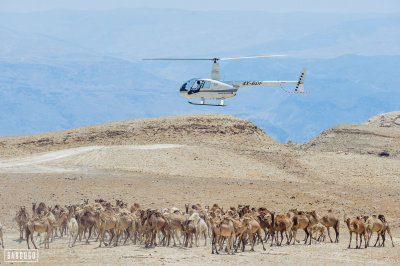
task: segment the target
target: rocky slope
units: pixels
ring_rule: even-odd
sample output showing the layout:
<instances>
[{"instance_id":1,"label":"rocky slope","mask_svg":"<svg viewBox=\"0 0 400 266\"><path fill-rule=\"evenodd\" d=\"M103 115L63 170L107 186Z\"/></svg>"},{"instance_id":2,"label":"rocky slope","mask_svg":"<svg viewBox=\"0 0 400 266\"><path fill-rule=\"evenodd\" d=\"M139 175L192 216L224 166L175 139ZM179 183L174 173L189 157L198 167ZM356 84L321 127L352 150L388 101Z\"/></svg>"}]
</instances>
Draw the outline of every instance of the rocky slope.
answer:
<instances>
[{"instance_id":1,"label":"rocky slope","mask_svg":"<svg viewBox=\"0 0 400 266\"><path fill-rule=\"evenodd\" d=\"M364 125L368 125L372 126L377 127L392 129L400 129L400 111L393 111L395 112L391 112L377 115L367 120L364 124Z\"/></svg>"},{"instance_id":2,"label":"rocky slope","mask_svg":"<svg viewBox=\"0 0 400 266\"><path fill-rule=\"evenodd\" d=\"M252 179L268 178L273 176L279 179L295 180L300 179L307 174L309 170L303 170L299 162L296 153L272 139L259 128L247 120L226 115L208 114L190 115L121 121L55 132L33 135L6 137L0 138L0 172L15 173L60 173L82 171L126 171L144 174L152 174L172 176L190 176L200 178L229 178Z\"/></svg>"},{"instance_id":3,"label":"rocky slope","mask_svg":"<svg viewBox=\"0 0 400 266\"><path fill-rule=\"evenodd\" d=\"M200 114L198 115L188 115L142 119L129 120L102 124L48 133L7 137L0 137L0 157L4 158L33 153L86 146L101 145L136 145L164 143L178 144L197 145L227 146L272 147L279 149L285 148L283 146L269 137L259 128L247 120L227 115L213 114Z\"/></svg>"},{"instance_id":4,"label":"rocky slope","mask_svg":"<svg viewBox=\"0 0 400 266\"><path fill-rule=\"evenodd\" d=\"M342 152L346 152L360 154L369 154L386 157L400 157L400 111L377 115L369 119L363 124L351 124L335 126L323 132L318 136L300 146L299 149L306 151Z\"/></svg>"}]
</instances>

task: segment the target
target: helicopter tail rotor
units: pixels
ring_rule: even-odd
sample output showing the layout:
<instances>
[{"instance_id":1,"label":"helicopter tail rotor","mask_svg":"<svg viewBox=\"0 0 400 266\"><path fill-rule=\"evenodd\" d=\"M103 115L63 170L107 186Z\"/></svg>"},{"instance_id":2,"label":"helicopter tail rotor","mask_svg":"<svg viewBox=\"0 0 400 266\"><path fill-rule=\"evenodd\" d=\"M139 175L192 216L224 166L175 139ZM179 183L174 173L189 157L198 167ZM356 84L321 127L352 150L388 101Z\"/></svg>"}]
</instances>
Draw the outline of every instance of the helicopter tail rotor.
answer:
<instances>
[{"instance_id":1,"label":"helicopter tail rotor","mask_svg":"<svg viewBox=\"0 0 400 266\"><path fill-rule=\"evenodd\" d=\"M298 82L296 86L295 91L296 92L304 93L304 81L306 72L306 68L303 68L303 69L300 75Z\"/></svg>"}]
</instances>

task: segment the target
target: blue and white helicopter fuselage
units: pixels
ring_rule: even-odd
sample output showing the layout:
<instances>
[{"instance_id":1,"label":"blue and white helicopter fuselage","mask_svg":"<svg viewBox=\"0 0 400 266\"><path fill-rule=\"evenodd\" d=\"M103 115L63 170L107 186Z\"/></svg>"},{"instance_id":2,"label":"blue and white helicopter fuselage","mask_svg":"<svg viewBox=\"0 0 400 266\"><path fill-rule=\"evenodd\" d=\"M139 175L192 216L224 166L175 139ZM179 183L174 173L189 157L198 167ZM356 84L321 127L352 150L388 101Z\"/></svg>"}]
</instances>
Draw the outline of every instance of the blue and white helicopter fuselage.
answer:
<instances>
[{"instance_id":1,"label":"blue and white helicopter fuselage","mask_svg":"<svg viewBox=\"0 0 400 266\"><path fill-rule=\"evenodd\" d=\"M299 80L295 81L223 81L211 79L203 78L194 78L189 80L182 85L180 89L180 94L184 97L191 99L201 99L201 102L197 105L201 105L205 104L205 99L212 99L221 100L221 104L217 106L225 106L225 99L230 98L236 96L237 92L240 87L261 86L278 85L288 85L292 84L297 86L293 92L304 93L304 78L306 70L304 68L301 74ZM194 104L196 103L188 102Z\"/></svg>"},{"instance_id":2,"label":"blue and white helicopter fuselage","mask_svg":"<svg viewBox=\"0 0 400 266\"><path fill-rule=\"evenodd\" d=\"M180 94L184 97L191 99L201 99L200 103L189 102L189 103L199 105L204 105L225 106L225 99L236 96L237 92L240 87L259 86L282 85L288 85L292 84L296 85L294 93L304 93L304 81L306 69L303 69L299 78L297 81L220 81L220 67L218 61L223 60L246 59L250 58L273 57L287 56L285 55L266 55L264 56L236 57L237 58L197 58L193 59L175 58L176 59L168 58L159 58L143 59L146 60L212 60L213 62L211 73L211 79L205 78L193 78L184 83L180 88ZM205 104L205 99L212 99L221 100L221 104Z\"/></svg>"}]
</instances>

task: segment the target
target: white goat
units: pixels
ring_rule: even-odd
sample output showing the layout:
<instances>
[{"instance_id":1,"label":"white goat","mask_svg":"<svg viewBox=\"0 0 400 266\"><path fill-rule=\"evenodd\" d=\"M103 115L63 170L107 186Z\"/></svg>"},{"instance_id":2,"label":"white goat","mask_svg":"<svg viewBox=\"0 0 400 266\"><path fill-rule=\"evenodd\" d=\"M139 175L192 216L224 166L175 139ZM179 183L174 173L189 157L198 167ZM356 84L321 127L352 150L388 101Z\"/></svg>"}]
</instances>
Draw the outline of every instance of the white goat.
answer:
<instances>
[{"instance_id":1,"label":"white goat","mask_svg":"<svg viewBox=\"0 0 400 266\"><path fill-rule=\"evenodd\" d=\"M68 243L68 247L73 247L70 244L71 240L73 240L78 231L78 224L76 219L72 217L68 223L68 232L69 236Z\"/></svg>"},{"instance_id":2,"label":"white goat","mask_svg":"<svg viewBox=\"0 0 400 266\"><path fill-rule=\"evenodd\" d=\"M198 247L199 245L199 238L201 233L203 234L205 241L205 247L207 243L207 238L208 228L206 222L201 218L197 212L195 212L190 216L188 220L192 220L195 226L197 238L196 246Z\"/></svg>"},{"instance_id":3,"label":"white goat","mask_svg":"<svg viewBox=\"0 0 400 266\"><path fill-rule=\"evenodd\" d=\"M317 241L321 241L325 242L326 234L327 234L327 230L325 226L320 223L317 223L311 227L312 233L315 237L314 239ZM317 233L319 233L318 239L317 237Z\"/></svg>"}]
</instances>

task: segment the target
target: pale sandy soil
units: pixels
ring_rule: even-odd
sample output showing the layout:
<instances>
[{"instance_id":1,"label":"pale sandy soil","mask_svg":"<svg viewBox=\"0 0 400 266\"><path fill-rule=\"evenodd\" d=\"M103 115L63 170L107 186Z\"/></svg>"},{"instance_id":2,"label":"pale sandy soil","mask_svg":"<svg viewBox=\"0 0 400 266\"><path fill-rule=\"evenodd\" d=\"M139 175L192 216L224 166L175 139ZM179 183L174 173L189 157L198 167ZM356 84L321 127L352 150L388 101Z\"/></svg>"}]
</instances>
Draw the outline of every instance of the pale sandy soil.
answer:
<instances>
[{"instance_id":1,"label":"pale sandy soil","mask_svg":"<svg viewBox=\"0 0 400 266\"><path fill-rule=\"evenodd\" d=\"M92 240L90 246L79 243L73 249L67 248L67 239L56 239L47 251L40 245L40 264L153 264L204 265L227 264L318 264L382 264L400 265L400 159L341 152L294 151L272 140L254 127L248 132L251 126L240 120L233 119L214 122L208 115L211 125L203 128L198 120L197 131L189 132L190 122L162 121L163 132L156 128L156 119L150 125L142 121L148 129L141 131L144 136L134 133L118 133L118 138L109 140L111 133L104 134L103 128L53 133L54 139L48 135L30 137L26 136L0 139L1 152L0 163L1 192L0 197L0 221L4 226L5 248L26 248L26 242L16 241L19 235L13 218L18 207L24 204L30 211L32 202L43 201L49 205L79 203L85 197L92 202L99 197L114 202L118 198L130 203L138 202L145 207L159 208L176 206L183 209L184 203L208 205L218 203L225 208L239 204L249 204L256 207L263 205L279 213L294 207L303 210L316 210L322 216L329 208L341 216L340 244L322 244L270 247L264 252L259 244L254 252L248 251L234 255L212 255L210 246L195 248L171 247L159 247L146 249L141 245L130 244L122 247L100 248ZM348 249L348 232L342 220L345 214L350 217L357 215L385 214L391 226L396 247L392 248L389 238L384 248ZM72 140L53 142L58 138L63 140L66 135L73 136ZM102 137L87 144L96 132ZM179 128L186 129L183 134ZM223 127L224 133L218 133ZM42 139L47 139L45 146Z\"/></svg>"},{"instance_id":2,"label":"pale sandy soil","mask_svg":"<svg viewBox=\"0 0 400 266\"><path fill-rule=\"evenodd\" d=\"M321 215L331 208L343 218L345 211L348 216L362 214L385 213L392 227L396 247L392 248L388 239L386 248L370 248L366 250L347 250L348 233L342 222L340 244L318 244L310 246L298 245L294 247L268 247L265 253L259 244L254 252L240 253L234 256L210 254L210 246L190 249L181 247L161 247L146 249L141 245L128 244L128 246L112 248L97 248L98 242L85 245L80 243L73 249L67 248L67 239L56 239L49 250L40 249L40 263L79 264L115 263L198 264L242 263L259 264L263 263L328 264L346 263L364 264L368 263L381 264L400 264L399 213L399 189L374 186L358 186L342 180L324 182L321 178L299 182L276 179L277 180L195 177L147 174L124 171L112 171L92 169L82 169L71 173L0 173L4 185L0 200L2 221L5 226L5 248L26 248L26 242L15 241L18 237L15 224L12 220L14 212L20 204L29 207L31 202L42 201L52 205L59 203L75 203L88 196L92 202L96 198L103 198L108 200L123 199L131 203L139 202L144 206L158 208L176 206L183 208L185 203L199 203L203 205L218 202L226 208L241 203L248 203L254 206L264 205L278 212L285 211L293 207L301 209L316 209ZM381 196L377 199L368 199L368 193Z\"/></svg>"},{"instance_id":3,"label":"pale sandy soil","mask_svg":"<svg viewBox=\"0 0 400 266\"><path fill-rule=\"evenodd\" d=\"M338 244L324 243L317 243L310 246L301 244L279 247L267 245L264 252L261 245L256 246L254 252L247 251L238 253L234 255L229 255L222 253L218 255L212 255L210 245L204 247L203 238L199 247L192 248L178 247L158 247L147 249L140 245L128 245L109 248L98 248L98 243L82 244L78 243L74 248L67 248L68 240L64 239L57 239L53 242L48 250L43 249L43 244L39 248L39 261L41 265L47 265L62 264L69 265L73 264L90 265L106 264L111 265L121 264L175 265L224 265L229 264L237 265L241 264L254 265L276 264L293 265L327 265L342 264L363 265L367 264L374 265L398 265L400 261L398 256L400 239L396 237L395 242L396 247L371 248L357 250L353 248L347 250L348 236L347 234L340 239L344 242ZM14 240L19 237L18 233L8 234L6 240L9 244L8 248L25 248L26 243L20 243Z\"/></svg>"}]
</instances>

